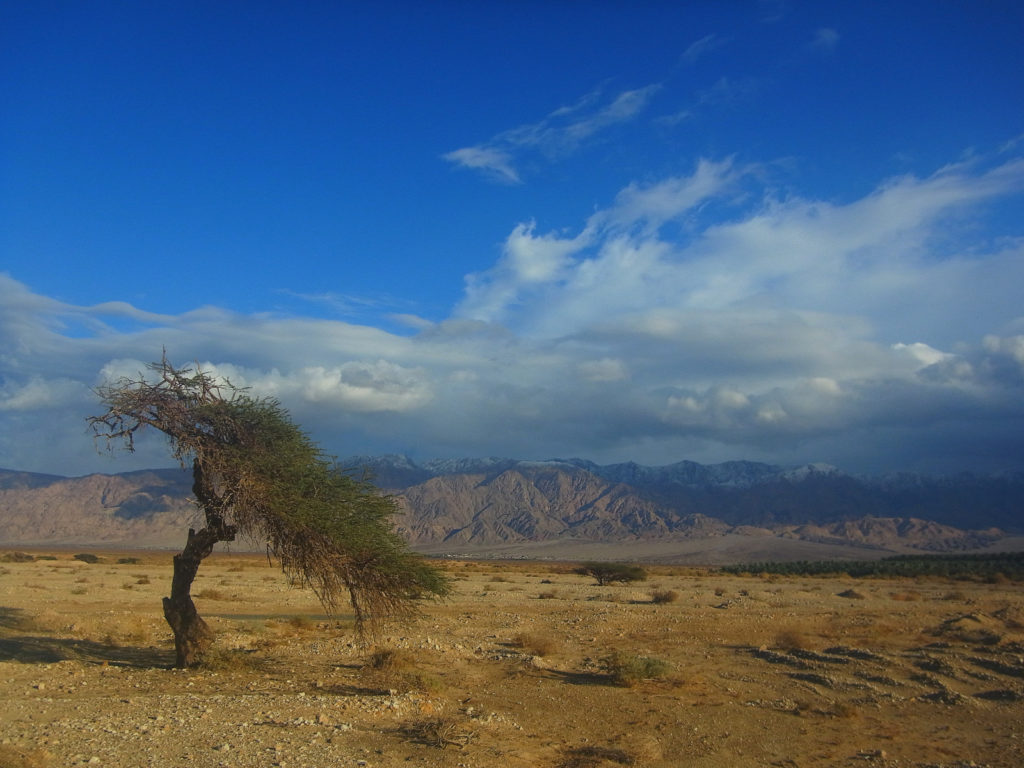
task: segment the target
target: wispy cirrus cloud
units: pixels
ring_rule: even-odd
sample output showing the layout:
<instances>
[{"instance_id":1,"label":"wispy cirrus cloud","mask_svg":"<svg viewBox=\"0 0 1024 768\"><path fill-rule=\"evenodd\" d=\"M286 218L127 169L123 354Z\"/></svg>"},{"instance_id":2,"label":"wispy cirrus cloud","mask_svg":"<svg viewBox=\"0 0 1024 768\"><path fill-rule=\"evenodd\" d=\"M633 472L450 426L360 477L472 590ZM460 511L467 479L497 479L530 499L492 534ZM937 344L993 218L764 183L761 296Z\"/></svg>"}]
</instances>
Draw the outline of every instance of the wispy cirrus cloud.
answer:
<instances>
[{"instance_id":1,"label":"wispy cirrus cloud","mask_svg":"<svg viewBox=\"0 0 1024 768\"><path fill-rule=\"evenodd\" d=\"M520 160L539 156L547 161L552 161L572 153L604 131L637 118L662 86L658 84L652 84L641 88L623 91L607 99L601 90L593 91L571 105L558 108L536 123L525 124L502 132L480 144L454 150L443 155L444 159L460 167L480 172L492 180L514 184L523 182L516 165Z\"/></svg>"},{"instance_id":2,"label":"wispy cirrus cloud","mask_svg":"<svg viewBox=\"0 0 1024 768\"><path fill-rule=\"evenodd\" d=\"M700 58L727 44L727 39L715 34L709 34L690 44L682 54L681 59L688 64L692 64Z\"/></svg>"},{"instance_id":3,"label":"wispy cirrus cloud","mask_svg":"<svg viewBox=\"0 0 1024 768\"><path fill-rule=\"evenodd\" d=\"M824 27L816 30L810 45L814 49L829 52L835 50L839 43L840 35L835 29Z\"/></svg>"}]
</instances>

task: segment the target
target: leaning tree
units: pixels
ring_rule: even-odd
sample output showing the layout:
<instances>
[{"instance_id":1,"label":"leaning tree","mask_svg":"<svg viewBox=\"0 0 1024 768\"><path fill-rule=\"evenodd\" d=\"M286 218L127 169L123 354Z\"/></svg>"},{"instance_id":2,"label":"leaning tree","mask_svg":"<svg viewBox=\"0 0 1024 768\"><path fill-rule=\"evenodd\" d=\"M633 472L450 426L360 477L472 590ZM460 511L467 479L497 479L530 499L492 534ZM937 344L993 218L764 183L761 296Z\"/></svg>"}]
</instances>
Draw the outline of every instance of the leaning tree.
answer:
<instances>
[{"instance_id":1,"label":"leaning tree","mask_svg":"<svg viewBox=\"0 0 1024 768\"><path fill-rule=\"evenodd\" d=\"M122 379L96 389L107 412L88 419L96 436L111 448L118 444L133 452L137 433L149 427L165 434L172 454L185 469L191 463L195 500L205 522L201 530L190 529L183 551L175 555L170 597L163 598L164 615L174 634L177 667L196 666L213 641L212 631L199 615L190 594L200 564L219 542L231 542L239 535L266 547L293 581L312 589L328 613L333 613L347 594L360 629L373 620L414 615L416 598L445 596L450 586L443 574L409 549L393 528L391 519L397 509L394 501L366 482L342 471L290 418L277 399L252 397L249 393L196 367L175 368L164 358L148 366L150 373Z\"/></svg>"}]
</instances>

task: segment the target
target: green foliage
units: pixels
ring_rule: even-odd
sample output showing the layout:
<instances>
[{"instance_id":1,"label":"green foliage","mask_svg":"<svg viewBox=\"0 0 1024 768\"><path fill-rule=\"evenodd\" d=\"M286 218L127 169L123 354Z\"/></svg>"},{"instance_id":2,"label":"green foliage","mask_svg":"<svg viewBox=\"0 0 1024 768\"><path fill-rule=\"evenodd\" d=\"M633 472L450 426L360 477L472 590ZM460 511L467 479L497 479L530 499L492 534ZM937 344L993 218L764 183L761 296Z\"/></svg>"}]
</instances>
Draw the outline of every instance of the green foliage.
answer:
<instances>
[{"instance_id":1,"label":"green foliage","mask_svg":"<svg viewBox=\"0 0 1024 768\"><path fill-rule=\"evenodd\" d=\"M671 670L671 666L664 660L632 653L618 651L603 659L602 663L606 671L616 685L633 686L645 680L665 678Z\"/></svg>"},{"instance_id":2,"label":"green foliage","mask_svg":"<svg viewBox=\"0 0 1024 768\"><path fill-rule=\"evenodd\" d=\"M101 560L97 555L90 553L80 553L74 555L73 559L81 561L86 563L93 564L97 563Z\"/></svg>"},{"instance_id":3,"label":"green foliage","mask_svg":"<svg viewBox=\"0 0 1024 768\"><path fill-rule=\"evenodd\" d=\"M831 576L843 574L858 578L869 577L929 577L995 580L1002 578L1015 581L1024 580L1024 552L1009 552L962 555L903 555L868 561L820 561L764 562L732 565L721 568L721 572L733 574L752 573L807 576Z\"/></svg>"},{"instance_id":4,"label":"green foliage","mask_svg":"<svg viewBox=\"0 0 1024 768\"><path fill-rule=\"evenodd\" d=\"M576 568L574 572L580 575L586 575L595 578L598 584L602 586L612 583L626 583L646 580L647 575L645 570L639 566L630 564L609 562L587 562Z\"/></svg>"},{"instance_id":5,"label":"green foliage","mask_svg":"<svg viewBox=\"0 0 1024 768\"><path fill-rule=\"evenodd\" d=\"M267 548L292 580L313 590L329 613L337 610L340 597L348 595L358 622L413 612L416 598L447 595L450 586L444 574L413 552L393 529L392 518L398 507L368 482L341 470L290 418L286 410L274 398L258 398L197 368L176 369L165 359L150 366L151 376L122 380L97 390L107 413L88 419L97 438L133 449L136 433L150 427L168 436L172 455L184 466L193 465L194 491L206 518L206 527L193 536L185 550L199 562L218 541L231 541L238 533Z\"/></svg>"}]
</instances>

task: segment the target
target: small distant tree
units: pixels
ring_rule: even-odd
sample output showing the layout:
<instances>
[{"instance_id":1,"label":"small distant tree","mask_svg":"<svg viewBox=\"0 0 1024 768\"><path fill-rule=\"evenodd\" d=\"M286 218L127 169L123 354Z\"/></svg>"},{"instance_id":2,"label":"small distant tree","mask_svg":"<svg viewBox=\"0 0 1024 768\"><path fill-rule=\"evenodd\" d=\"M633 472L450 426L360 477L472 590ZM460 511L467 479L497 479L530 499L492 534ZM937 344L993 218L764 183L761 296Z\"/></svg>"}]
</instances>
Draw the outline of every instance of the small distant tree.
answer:
<instances>
[{"instance_id":1,"label":"small distant tree","mask_svg":"<svg viewBox=\"0 0 1024 768\"><path fill-rule=\"evenodd\" d=\"M625 583L646 580L647 575L644 569L639 566L621 563L605 562L587 562L575 569L576 574L594 577L600 587L612 583Z\"/></svg>"},{"instance_id":2,"label":"small distant tree","mask_svg":"<svg viewBox=\"0 0 1024 768\"><path fill-rule=\"evenodd\" d=\"M276 399L254 397L198 368L175 368L164 358L148 366L151 374L121 379L96 390L106 412L88 419L96 436L111 448L118 443L133 452L137 433L151 427L169 439L171 455L185 467L191 464L194 496L206 523L200 530L190 529L183 551L175 556L170 597L163 598L164 615L174 634L178 668L197 665L213 641L212 631L198 614L190 592L199 567L217 543L234 541L238 534L265 546L291 579L313 590L328 613L335 611L343 594L348 596L360 631L369 620L414 615L416 598L445 596L450 588L446 576L410 550L391 525L396 503L368 483L345 473L294 423Z\"/></svg>"}]
</instances>

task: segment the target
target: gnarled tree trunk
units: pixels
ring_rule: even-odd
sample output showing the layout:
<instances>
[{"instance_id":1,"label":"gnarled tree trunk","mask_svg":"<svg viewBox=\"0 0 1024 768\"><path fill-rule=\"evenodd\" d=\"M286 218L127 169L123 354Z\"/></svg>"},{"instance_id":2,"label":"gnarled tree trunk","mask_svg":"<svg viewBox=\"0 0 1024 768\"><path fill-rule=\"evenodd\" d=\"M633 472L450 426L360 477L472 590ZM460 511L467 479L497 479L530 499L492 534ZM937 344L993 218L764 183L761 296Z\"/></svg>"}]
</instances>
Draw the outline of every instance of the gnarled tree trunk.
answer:
<instances>
[{"instance_id":1,"label":"gnarled tree trunk","mask_svg":"<svg viewBox=\"0 0 1024 768\"><path fill-rule=\"evenodd\" d=\"M207 526L199 531L189 529L187 541L183 551L173 557L173 573L170 597L163 598L164 615L174 634L176 653L176 666L181 669L197 665L213 641L213 633L198 613L191 596L191 588L202 560L211 554L214 546L218 542L235 540L236 527L226 525L220 512L223 502L206 482L200 463L196 461L193 468L194 485L193 490L203 509L207 520Z\"/></svg>"}]
</instances>

